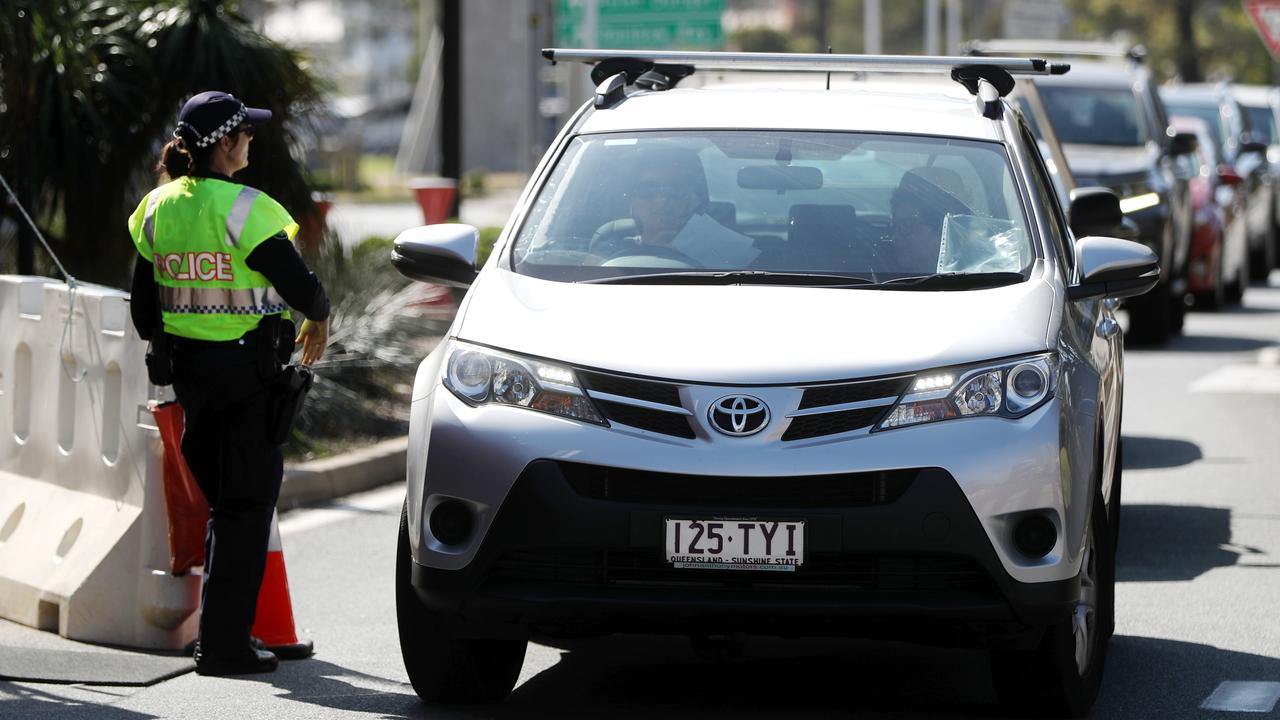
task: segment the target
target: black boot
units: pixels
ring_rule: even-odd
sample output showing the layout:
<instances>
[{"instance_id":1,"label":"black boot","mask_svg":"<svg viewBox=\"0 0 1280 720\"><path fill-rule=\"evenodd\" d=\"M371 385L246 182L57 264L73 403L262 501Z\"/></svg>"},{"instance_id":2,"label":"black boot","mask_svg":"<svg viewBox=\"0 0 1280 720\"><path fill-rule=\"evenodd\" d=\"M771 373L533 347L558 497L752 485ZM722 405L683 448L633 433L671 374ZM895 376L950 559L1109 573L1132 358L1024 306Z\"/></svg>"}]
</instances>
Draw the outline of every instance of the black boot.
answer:
<instances>
[{"instance_id":1,"label":"black boot","mask_svg":"<svg viewBox=\"0 0 1280 720\"><path fill-rule=\"evenodd\" d=\"M219 676L266 673L275 671L279 661L275 654L268 651L249 647L245 652L229 657L211 655L198 651L195 656L196 672L201 675Z\"/></svg>"}]
</instances>

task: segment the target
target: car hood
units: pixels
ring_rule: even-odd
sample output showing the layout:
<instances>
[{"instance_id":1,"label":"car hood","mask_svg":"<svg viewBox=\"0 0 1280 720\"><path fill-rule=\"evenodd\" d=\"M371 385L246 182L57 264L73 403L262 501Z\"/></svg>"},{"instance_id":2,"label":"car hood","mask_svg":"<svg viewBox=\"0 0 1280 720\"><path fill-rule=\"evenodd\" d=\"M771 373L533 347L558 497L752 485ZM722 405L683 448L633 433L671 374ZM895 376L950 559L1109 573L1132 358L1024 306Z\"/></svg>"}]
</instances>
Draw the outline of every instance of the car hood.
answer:
<instances>
[{"instance_id":1,"label":"car hood","mask_svg":"<svg viewBox=\"0 0 1280 720\"><path fill-rule=\"evenodd\" d=\"M908 372L1046 350L1046 331L1054 303L1053 287L1039 279L999 288L957 291L901 291L748 285L728 286L683 286L561 283L532 278L492 267L477 278L457 332L460 339L579 366L680 381L737 385L816 382Z\"/></svg>"},{"instance_id":2,"label":"car hood","mask_svg":"<svg viewBox=\"0 0 1280 720\"><path fill-rule=\"evenodd\" d=\"M1137 180L1145 180L1152 163L1151 155L1153 151L1147 146L1112 146L1077 144L1066 144L1064 150L1072 173L1081 186L1101 181L1102 185L1112 185L1116 181L1128 183Z\"/></svg>"}]
</instances>

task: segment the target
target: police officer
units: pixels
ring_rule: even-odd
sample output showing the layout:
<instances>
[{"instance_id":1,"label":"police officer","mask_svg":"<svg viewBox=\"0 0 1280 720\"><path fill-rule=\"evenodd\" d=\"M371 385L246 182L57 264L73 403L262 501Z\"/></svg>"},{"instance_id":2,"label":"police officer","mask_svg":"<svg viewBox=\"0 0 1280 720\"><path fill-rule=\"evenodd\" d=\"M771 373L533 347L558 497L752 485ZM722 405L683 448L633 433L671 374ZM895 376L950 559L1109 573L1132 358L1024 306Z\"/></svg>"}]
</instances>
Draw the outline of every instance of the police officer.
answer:
<instances>
[{"instance_id":1,"label":"police officer","mask_svg":"<svg viewBox=\"0 0 1280 720\"><path fill-rule=\"evenodd\" d=\"M172 140L165 147L157 169L170 180L146 195L128 222L139 256L134 269L131 315L143 339L165 332L171 349L173 388L186 417L182 452L210 507L196 664L201 675L230 675L273 671L279 661L250 634L265 566L273 511L283 479L282 450L271 439L278 376L296 341L302 343L302 363L309 366L322 356L328 337L329 302L318 279L307 268L291 243L299 227L279 203L256 189L236 183L231 176L248 165L248 153L256 126L271 119L271 111L247 107L229 93L210 91L193 96L182 109ZM295 339L289 307L307 317Z\"/></svg>"}]
</instances>

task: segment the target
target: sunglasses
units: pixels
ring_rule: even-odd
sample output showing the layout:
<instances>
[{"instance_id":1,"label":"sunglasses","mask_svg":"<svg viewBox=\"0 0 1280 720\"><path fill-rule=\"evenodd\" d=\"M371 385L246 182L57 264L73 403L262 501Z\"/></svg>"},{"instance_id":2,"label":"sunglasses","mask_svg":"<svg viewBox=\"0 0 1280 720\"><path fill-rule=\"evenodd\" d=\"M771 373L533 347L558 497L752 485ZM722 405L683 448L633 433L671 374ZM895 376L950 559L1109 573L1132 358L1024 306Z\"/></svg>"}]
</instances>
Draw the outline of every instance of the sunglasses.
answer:
<instances>
[{"instance_id":1,"label":"sunglasses","mask_svg":"<svg viewBox=\"0 0 1280 720\"><path fill-rule=\"evenodd\" d=\"M252 125L241 125L232 131L231 135L242 134L249 138L253 138L257 129Z\"/></svg>"}]
</instances>

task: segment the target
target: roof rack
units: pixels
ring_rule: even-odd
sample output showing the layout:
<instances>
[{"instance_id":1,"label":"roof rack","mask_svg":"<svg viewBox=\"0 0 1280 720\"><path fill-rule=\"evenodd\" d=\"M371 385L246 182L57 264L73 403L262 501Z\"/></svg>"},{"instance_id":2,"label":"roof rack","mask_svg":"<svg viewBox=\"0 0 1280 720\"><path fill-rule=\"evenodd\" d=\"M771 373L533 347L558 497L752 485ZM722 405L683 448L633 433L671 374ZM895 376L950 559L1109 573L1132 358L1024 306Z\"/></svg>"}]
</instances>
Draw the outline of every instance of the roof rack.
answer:
<instances>
[{"instance_id":1,"label":"roof rack","mask_svg":"<svg viewBox=\"0 0 1280 720\"><path fill-rule=\"evenodd\" d=\"M1081 57L1122 58L1135 62L1144 62L1147 54L1144 46L1118 42L1102 41L1079 41L1020 39L969 40L962 46L967 54L971 56L983 57L991 55L1026 55L1064 57L1068 56Z\"/></svg>"},{"instance_id":2,"label":"roof rack","mask_svg":"<svg viewBox=\"0 0 1280 720\"><path fill-rule=\"evenodd\" d=\"M1014 88L1013 75L1064 75L1070 68L1070 64L1052 63L1040 58L920 56L789 53L610 50L606 49L567 49L547 48L541 53L550 62L573 61L594 65L591 78L597 85L595 107L602 109L611 107L626 97L625 87L632 84L647 90L667 90L698 69L788 72L909 72L946 71L979 99L981 112L991 118L999 117L999 100Z\"/></svg>"}]
</instances>

